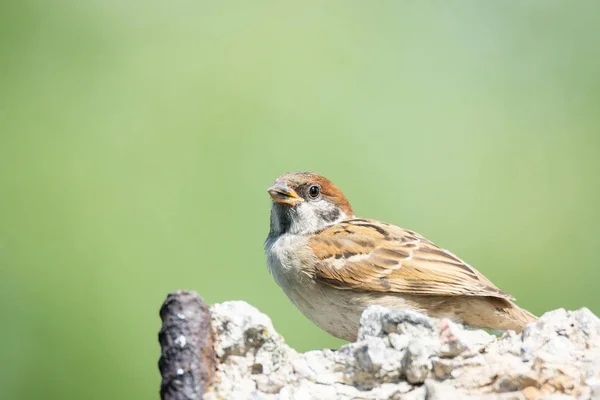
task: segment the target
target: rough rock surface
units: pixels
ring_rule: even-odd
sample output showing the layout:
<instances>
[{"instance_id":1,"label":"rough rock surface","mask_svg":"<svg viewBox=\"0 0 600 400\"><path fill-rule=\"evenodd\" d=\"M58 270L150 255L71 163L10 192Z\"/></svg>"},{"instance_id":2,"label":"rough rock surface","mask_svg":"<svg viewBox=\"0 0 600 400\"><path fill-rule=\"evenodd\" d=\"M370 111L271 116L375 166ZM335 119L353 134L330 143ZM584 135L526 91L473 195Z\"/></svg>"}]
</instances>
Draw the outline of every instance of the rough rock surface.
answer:
<instances>
[{"instance_id":1,"label":"rough rock surface","mask_svg":"<svg viewBox=\"0 0 600 400\"><path fill-rule=\"evenodd\" d=\"M212 306L211 313L218 364L215 380L203 400L230 399L276 399L281 400L304 399L530 399L585 399L600 398L600 319L586 308L575 311L557 310L547 313L520 334L508 332L499 338L482 330L468 330L447 320L435 320L417 313L372 306L363 313L357 342L346 344L336 351L327 349L299 353L285 344L267 316L245 302L233 301Z\"/></svg>"}]
</instances>

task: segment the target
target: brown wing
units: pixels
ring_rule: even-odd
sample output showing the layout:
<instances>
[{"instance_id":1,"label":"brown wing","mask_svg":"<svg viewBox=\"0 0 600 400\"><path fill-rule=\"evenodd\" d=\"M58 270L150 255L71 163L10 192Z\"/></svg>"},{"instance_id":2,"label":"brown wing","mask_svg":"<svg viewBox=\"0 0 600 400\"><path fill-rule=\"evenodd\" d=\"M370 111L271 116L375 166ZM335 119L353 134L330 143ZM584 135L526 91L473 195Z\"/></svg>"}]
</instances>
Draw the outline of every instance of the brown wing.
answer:
<instances>
[{"instance_id":1,"label":"brown wing","mask_svg":"<svg viewBox=\"0 0 600 400\"><path fill-rule=\"evenodd\" d=\"M513 300L511 296L500 290L479 272L449 252L437 246L416 233L391 225L367 219L355 219L344 221L317 234L308 244L313 250L317 258L315 278L325 284L341 289L346 289L431 295L448 295L490 296L504 299Z\"/></svg>"}]
</instances>

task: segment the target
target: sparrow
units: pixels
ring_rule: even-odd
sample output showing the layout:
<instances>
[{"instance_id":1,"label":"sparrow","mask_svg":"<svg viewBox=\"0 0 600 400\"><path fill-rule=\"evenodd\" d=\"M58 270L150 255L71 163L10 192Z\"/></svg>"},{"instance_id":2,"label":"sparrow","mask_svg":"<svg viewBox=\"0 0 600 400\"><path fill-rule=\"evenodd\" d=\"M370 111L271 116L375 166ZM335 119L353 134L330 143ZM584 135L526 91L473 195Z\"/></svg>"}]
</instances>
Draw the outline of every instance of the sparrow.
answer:
<instances>
[{"instance_id":1,"label":"sparrow","mask_svg":"<svg viewBox=\"0 0 600 400\"><path fill-rule=\"evenodd\" d=\"M445 318L475 328L520 331L537 317L516 305L512 296L502 291L478 271L450 252L436 245L417 233L388 223L356 217L347 198L333 183L323 176L309 172L292 172L280 175L268 190L272 203L270 218L270 229L265 245L268 268L274 279L298 309L319 327L336 337L350 341L356 340L361 313L370 305L378 305L391 309L406 309L423 313L434 318Z\"/></svg>"}]
</instances>

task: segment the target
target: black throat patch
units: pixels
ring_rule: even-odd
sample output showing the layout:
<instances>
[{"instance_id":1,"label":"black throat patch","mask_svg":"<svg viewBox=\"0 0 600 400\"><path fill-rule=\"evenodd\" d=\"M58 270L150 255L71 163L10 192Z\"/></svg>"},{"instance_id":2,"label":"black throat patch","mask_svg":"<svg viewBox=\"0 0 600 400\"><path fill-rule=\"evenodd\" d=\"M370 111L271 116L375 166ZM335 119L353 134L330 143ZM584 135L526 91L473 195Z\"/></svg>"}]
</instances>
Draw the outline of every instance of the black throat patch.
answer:
<instances>
[{"instance_id":1,"label":"black throat patch","mask_svg":"<svg viewBox=\"0 0 600 400\"><path fill-rule=\"evenodd\" d=\"M271 233L277 232L280 234L284 234L289 232L291 228L292 223L292 219L291 212L293 212L291 207L282 204L274 203L272 211L275 215L275 219L271 215L271 225L270 227Z\"/></svg>"}]
</instances>

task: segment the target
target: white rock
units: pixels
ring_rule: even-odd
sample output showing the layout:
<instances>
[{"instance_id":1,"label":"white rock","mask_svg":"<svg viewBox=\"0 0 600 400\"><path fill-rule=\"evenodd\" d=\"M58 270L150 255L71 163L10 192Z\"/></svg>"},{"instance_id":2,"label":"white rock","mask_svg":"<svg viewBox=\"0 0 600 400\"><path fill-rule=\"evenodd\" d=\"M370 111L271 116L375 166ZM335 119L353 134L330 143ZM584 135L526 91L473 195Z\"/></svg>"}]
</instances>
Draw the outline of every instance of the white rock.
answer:
<instances>
[{"instance_id":1,"label":"white rock","mask_svg":"<svg viewBox=\"0 0 600 400\"><path fill-rule=\"evenodd\" d=\"M246 354L250 349L260 347L262 343L270 338L279 336L274 329L271 320L267 316L245 302L239 301L229 301L223 303L212 305L211 310L212 324L216 334L215 351L218 357L223 358L231 354L238 355Z\"/></svg>"},{"instance_id":2,"label":"white rock","mask_svg":"<svg viewBox=\"0 0 600 400\"><path fill-rule=\"evenodd\" d=\"M600 397L600 320L586 308L575 311L557 310L547 313L521 333L507 332L498 338L481 330L468 330L447 320L438 321L417 313L372 306L363 313L357 342L344 345L338 351L316 350L300 354L288 347L275 330L269 318L246 303L237 301L215 304L211 309L213 328L216 336L215 349L218 356L218 366L213 385L204 396L205 400L229 399L252 400L353 399L359 400L398 399L420 400L426 398L435 400L458 399L525 399L523 389L531 391L529 396L546 393L548 399L560 399L577 395L580 400Z\"/></svg>"},{"instance_id":3,"label":"white rock","mask_svg":"<svg viewBox=\"0 0 600 400\"><path fill-rule=\"evenodd\" d=\"M432 357L438 354L439 344L429 339L421 340L414 338L410 343L405 353L403 364L407 381L412 384L424 382L428 376L433 367L432 362Z\"/></svg>"}]
</instances>

